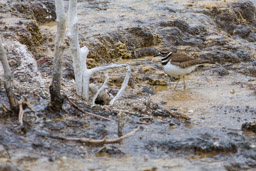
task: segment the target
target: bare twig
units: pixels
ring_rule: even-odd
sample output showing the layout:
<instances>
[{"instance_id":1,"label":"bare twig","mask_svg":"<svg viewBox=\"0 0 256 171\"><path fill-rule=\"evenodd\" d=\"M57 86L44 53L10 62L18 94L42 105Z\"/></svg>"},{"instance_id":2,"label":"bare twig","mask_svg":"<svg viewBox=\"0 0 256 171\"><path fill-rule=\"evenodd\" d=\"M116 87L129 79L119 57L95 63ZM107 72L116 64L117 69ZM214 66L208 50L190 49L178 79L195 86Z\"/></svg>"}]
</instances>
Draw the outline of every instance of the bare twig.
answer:
<instances>
[{"instance_id":1,"label":"bare twig","mask_svg":"<svg viewBox=\"0 0 256 171\"><path fill-rule=\"evenodd\" d=\"M68 137L64 137L49 135L43 135L41 136L46 136L52 138L64 140L71 141L78 141L84 143L95 144L99 145L108 144L118 143L122 141L124 139L129 137L133 135L138 131L139 127L137 127L137 128L129 133L128 133L125 135L118 138L112 139L107 139L106 137L100 140L98 140L90 138L82 138Z\"/></svg>"},{"instance_id":2,"label":"bare twig","mask_svg":"<svg viewBox=\"0 0 256 171\"><path fill-rule=\"evenodd\" d=\"M65 95L65 97L72 106L81 112L88 115L99 118L109 121L114 121L114 120L101 116L88 112L85 111L80 108L73 102L69 99L67 95Z\"/></svg>"},{"instance_id":3,"label":"bare twig","mask_svg":"<svg viewBox=\"0 0 256 171\"><path fill-rule=\"evenodd\" d=\"M24 112L22 104L23 106L23 99L22 99L18 101L19 107L19 113L18 117L19 119L18 118L20 125L23 125L23 120Z\"/></svg>"},{"instance_id":4,"label":"bare twig","mask_svg":"<svg viewBox=\"0 0 256 171\"><path fill-rule=\"evenodd\" d=\"M121 137L123 135L122 130L123 128L126 123L127 121L128 123L129 118L127 115L125 119L124 120L125 114L123 112L119 112L118 117L117 124L118 122L118 136Z\"/></svg>"}]
</instances>

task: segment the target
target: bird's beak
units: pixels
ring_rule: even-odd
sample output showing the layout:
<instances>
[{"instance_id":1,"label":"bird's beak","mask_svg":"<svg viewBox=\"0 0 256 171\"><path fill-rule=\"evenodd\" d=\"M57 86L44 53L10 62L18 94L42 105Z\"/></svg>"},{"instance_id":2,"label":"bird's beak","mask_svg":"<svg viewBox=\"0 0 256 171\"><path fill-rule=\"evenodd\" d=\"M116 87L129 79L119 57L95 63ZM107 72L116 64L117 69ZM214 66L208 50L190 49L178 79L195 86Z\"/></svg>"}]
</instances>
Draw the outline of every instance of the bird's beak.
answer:
<instances>
[{"instance_id":1,"label":"bird's beak","mask_svg":"<svg viewBox=\"0 0 256 171\"><path fill-rule=\"evenodd\" d=\"M157 57L162 55L160 53L156 53L155 55L154 53L154 57Z\"/></svg>"}]
</instances>

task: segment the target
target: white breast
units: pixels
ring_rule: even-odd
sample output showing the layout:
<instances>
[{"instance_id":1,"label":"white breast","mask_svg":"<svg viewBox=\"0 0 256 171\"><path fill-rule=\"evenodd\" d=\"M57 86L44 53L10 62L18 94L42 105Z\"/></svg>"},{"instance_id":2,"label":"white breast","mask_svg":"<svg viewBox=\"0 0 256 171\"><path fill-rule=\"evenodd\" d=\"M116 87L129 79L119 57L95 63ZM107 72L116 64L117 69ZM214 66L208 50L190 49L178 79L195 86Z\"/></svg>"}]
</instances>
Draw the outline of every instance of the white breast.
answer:
<instances>
[{"instance_id":1,"label":"white breast","mask_svg":"<svg viewBox=\"0 0 256 171\"><path fill-rule=\"evenodd\" d=\"M192 66L186 68L182 68L178 66L171 64L171 60L165 65L164 66L164 70L168 75L176 77L179 76L183 76L192 72L198 65Z\"/></svg>"}]
</instances>

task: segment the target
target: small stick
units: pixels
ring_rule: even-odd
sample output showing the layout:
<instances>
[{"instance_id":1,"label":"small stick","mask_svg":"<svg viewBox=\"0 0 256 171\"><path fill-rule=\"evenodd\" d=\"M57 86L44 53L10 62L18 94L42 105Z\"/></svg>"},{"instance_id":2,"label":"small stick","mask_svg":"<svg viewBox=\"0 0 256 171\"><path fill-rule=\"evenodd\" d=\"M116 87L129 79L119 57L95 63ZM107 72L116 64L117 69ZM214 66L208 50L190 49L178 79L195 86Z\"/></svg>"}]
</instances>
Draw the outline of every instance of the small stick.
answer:
<instances>
[{"instance_id":1,"label":"small stick","mask_svg":"<svg viewBox=\"0 0 256 171\"><path fill-rule=\"evenodd\" d=\"M98 145L101 144L109 144L118 143L122 141L124 139L129 137L133 135L138 131L139 127L137 127L137 128L129 133L128 133L125 135L115 139L107 139L106 137L100 140L93 139L91 138L82 138L68 137L64 137L49 135L43 135L43 134L40 136L46 136L52 138L64 140L71 141L78 141L83 143L98 144Z\"/></svg>"},{"instance_id":2,"label":"small stick","mask_svg":"<svg viewBox=\"0 0 256 171\"><path fill-rule=\"evenodd\" d=\"M123 135L122 130L124 126L129 119L128 115L124 121L124 116L125 116L123 112L119 112L118 116L117 114L118 118L117 122L118 126L118 136L121 137Z\"/></svg>"},{"instance_id":3,"label":"small stick","mask_svg":"<svg viewBox=\"0 0 256 171\"><path fill-rule=\"evenodd\" d=\"M114 120L101 116L88 112L85 111L78 107L75 103L70 100L66 94L65 93L65 97L69 102L72 106L81 112L85 114L87 114L91 116L103 119L109 121L114 121Z\"/></svg>"}]
</instances>

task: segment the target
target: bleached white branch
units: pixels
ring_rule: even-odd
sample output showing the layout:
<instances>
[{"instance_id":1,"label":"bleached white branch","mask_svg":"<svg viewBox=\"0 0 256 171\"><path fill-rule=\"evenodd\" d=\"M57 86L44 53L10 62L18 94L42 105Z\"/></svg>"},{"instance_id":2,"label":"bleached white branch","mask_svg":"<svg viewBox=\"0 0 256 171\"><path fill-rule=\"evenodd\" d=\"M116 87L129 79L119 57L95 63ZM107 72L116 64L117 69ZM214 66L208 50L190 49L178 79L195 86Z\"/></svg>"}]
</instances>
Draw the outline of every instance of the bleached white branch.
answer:
<instances>
[{"instance_id":1,"label":"bleached white branch","mask_svg":"<svg viewBox=\"0 0 256 171\"><path fill-rule=\"evenodd\" d=\"M90 69L88 70L90 70L92 74L97 72L109 69L118 68L127 66L127 64L110 64L108 65L100 66Z\"/></svg>"},{"instance_id":2,"label":"bleached white branch","mask_svg":"<svg viewBox=\"0 0 256 171\"><path fill-rule=\"evenodd\" d=\"M120 98L128 84L131 73L130 65L127 65L127 70L125 78L120 89L117 94L110 102L110 106L111 106Z\"/></svg>"},{"instance_id":3,"label":"bleached white branch","mask_svg":"<svg viewBox=\"0 0 256 171\"><path fill-rule=\"evenodd\" d=\"M95 104L96 98L97 98L101 91L103 91L107 86L106 85L109 79L109 77L106 73L106 77L105 80L103 84L97 92L94 97L92 102L93 104L94 106Z\"/></svg>"},{"instance_id":4,"label":"bleached white branch","mask_svg":"<svg viewBox=\"0 0 256 171\"><path fill-rule=\"evenodd\" d=\"M71 0L69 1L68 18L68 31L67 35L70 41L70 45L73 58L73 64L75 76L76 84L76 91L78 95L82 95L82 83L83 81L81 65L87 65L84 63L82 63L81 58L81 51L83 51L83 49L80 49L78 37L78 33L77 14L77 0Z\"/></svg>"},{"instance_id":5,"label":"bleached white branch","mask_svg":"<svg viewBox=\"0 0 256 171\"><path fill-rule=\"evenodd\" d=\"M109 69L123 67L127 66L127 64L112 64L103 66L99 66L88 70L86 62L89 51L87 47L86 46L81 48L80 47L78 37L78 29L77 8L77 0L70 0L69 2L68 17L68 23L69 29L67 36L69 37L71 49L73 57L73 63L75 76L76 86L76 91L78 95L82 96L85 100L89 100L89 83L91 75L97 72ZM122 91L119 91L117 95L113 100L112 103L114 104L115 101L121 96L123 91L127 85L129 78L126 78L124 82L121 88ZM128 70L130 70L130 67L128 67ZM92 101L95 102L95 99ZM127 82L126 85L124 83Z\"/></svg>"}]
</instances>

